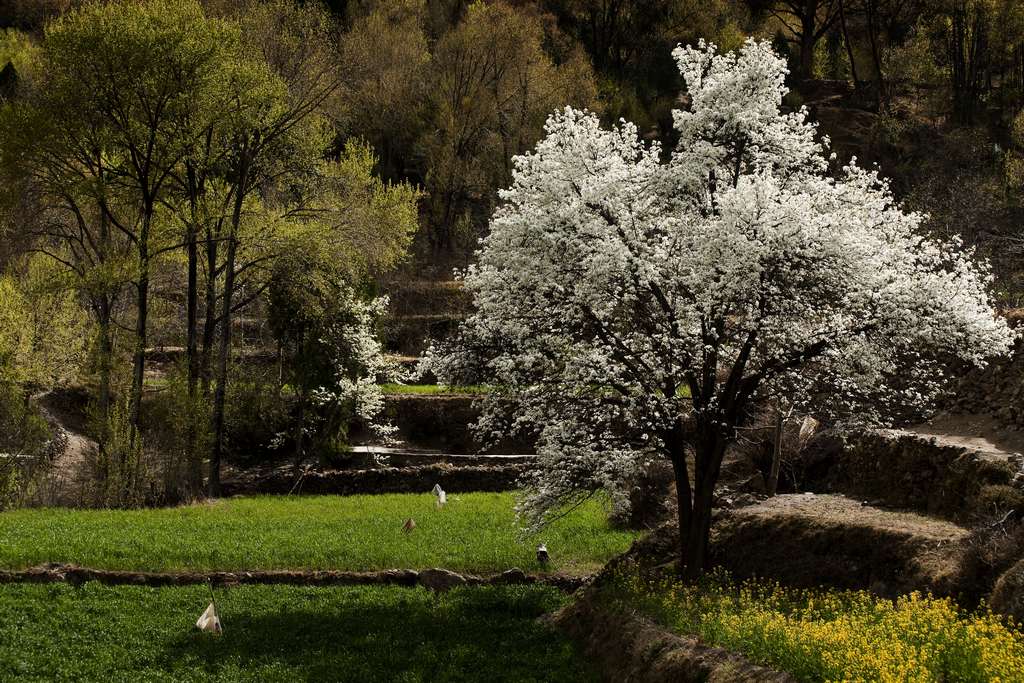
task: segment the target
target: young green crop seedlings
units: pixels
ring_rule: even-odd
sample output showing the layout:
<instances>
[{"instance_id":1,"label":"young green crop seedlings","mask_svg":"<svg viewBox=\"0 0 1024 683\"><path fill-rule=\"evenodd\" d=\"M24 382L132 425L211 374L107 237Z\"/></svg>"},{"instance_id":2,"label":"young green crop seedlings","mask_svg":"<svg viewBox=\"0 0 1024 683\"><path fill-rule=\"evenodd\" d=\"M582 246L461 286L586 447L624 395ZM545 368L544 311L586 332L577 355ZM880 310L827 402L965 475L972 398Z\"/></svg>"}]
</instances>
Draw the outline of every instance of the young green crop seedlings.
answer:
<instances>
[{"instance_id":1,"label":"young green crop seedlings","mask_svg":"<svg viewBox=\"0 0 1024 683\"><path fill-rule=\"evenodd\" d=\"M627 479L652 459L665 458L673 465L678 501L681 559L693 576L705 568L714 491L724 455L750 410L766 398L781 396L807 414L834 422L882 423L898 408L926 406L940 388L944 369L951 358L978 364L1009 349L1014 335L992 309L989 269L958 241L922 237L922 215L901 210L878 173L850 164L836 171L805 110L782 112L787 66L767 44L750 40L736 53L719 55L714 45L678 48L673 53L686 85L690 108L673 113L679 144L670 154L641 140L633 123L603 130L596 114L568 108L551 116L535 151L515 158L514 180L464 281L477 306L452 350L434 350L432 364L441 382L482 381L492 387L479 428L496 437L524 429L537 432L539 464L524 510L541 520L601 488L625 502Z\"/></svg>"}]
</instances>

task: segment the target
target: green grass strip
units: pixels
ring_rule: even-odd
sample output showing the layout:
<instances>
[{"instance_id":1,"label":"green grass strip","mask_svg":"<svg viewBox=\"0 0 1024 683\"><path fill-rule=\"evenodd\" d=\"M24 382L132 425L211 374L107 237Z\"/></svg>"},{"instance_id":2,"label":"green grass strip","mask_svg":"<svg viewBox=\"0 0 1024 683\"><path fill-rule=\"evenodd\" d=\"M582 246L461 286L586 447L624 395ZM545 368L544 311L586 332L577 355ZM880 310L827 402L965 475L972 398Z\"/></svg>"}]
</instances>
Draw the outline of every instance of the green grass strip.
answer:
<instances>
[{"instance_id":1,"label":"green grass strip","mask_svg":"<svg viewBox=\"0 0 1024 683\"><path fill-rule=\"evenodd\" d=\"M24 584L0 586L0 681L197 681L361 681L586 681L595 680L565 639L537 621L537 617L561 606L568 599L556 590L540 586L463 588L437 595L424 590L382 587L311 588L287 586L249 586L217 590L216 597L225 632L220 637L197 632L193 624L211 598L206 586L170 588L110 587L89 583L82 586Z\"/></svg>"},{"instance_id":2,"label":"green grass strip","mask_svg":"<svg viewBox=\"0 0 1024 683\"><path fill-rule=\"evenodd\" d=\"M540 571L535 558L536 543L546 542L552 559L550 570L577 575L590 573L629 546L635 534L610 528L606 520L606 509L596 501L586 505L536 536L523 535L513 513L514 497L509 493L449 494L447 506L437 510L432 494L403 494L299 497L277 496L240 497L176 508L122 510L25 509L0 513L0 568L21 569L47 562L71 563L99 569L150 571L203 570L335 569L357 571L397 568L416 569L442 567L457 571L492 573L515 567L532 572ZM413 517L417 527L409 534L402 533L403 521Z\"/></svg>"}]
</instances>

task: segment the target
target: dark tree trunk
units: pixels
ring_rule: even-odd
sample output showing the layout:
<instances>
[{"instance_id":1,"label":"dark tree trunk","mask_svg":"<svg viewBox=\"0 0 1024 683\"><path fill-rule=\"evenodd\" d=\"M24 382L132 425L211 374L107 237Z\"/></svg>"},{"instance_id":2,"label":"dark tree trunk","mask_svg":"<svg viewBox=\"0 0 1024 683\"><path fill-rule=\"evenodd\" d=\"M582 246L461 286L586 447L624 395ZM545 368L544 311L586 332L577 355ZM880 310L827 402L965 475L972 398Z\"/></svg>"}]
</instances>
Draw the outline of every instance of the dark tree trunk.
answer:
<instances>
[{"instance_id":1,"label":"dark tree trunk","mask_svg":"<svg viewBox=\"0 0 1024 683\"><path fill-rule=\"evenodd\" d=\"M887 101L886 92L886 86L878 42L877 27L877 0L868 0L868 11L867 24L872 57L877 79L876 84L877 107L880 111L884 109Z\"/></svg>"},{"instance_id":2,"label":"dark tree trunk","mask_svg":"<svg viewBox=\"0 0 1024 683\"><path fill-rule=\"evenodd\" d=\"M248 182L248 173L251 160L248 145L243 150L238 176L225 262L224 281L220 321L221 327L212 411L212 423L213 441L210 460L208 488L211 497L219 497L221 488L220 481L220 469L225 443L225 427L224 418L228 365L230 350L232 326L231 322L235 273L235 265L241 212Z\"/></svg>"},{"instance_id":3,"label":"dark tree trunk","mask_svg":"<svg viewBox=\"0 0 1024 683\"><path fill-rule=\"evenodd\" d=\"M692 494L686 454L686 446L679 430L674 430L667 440L667 444L673 468L677 499L677 516L679 539L679 553L680 565L684 572L687 565L689 530L691 526L692 506Z\"/></svg>"},{"instance_id":4,"label":"dark tree trunk","mask_svg":"<svg viewBox=\"0 0 1024 683\"><path fill-rule=\"evenodd\" d=\"M784 417L781 406L777 406L775 413L775 422L774 429L772 458L769 475L766 485L766 491L769 496L775 496L777 489L781 466L782 452L782 442L784 421Z\"/></svg>"},{"instance_id":5,"label":"dark tree trunk","mask_svg":"<svg viewBox=\"0 0 1024 683\"><path fill-rule=\"evenodd\" d=\"M208 398L212 379L212 360L213 348L216 338L217 323L216 318L217 285L218 273L217 267L218 253L218 242L212 233L208 231L206 246L206 281L205 285L204 322L199 363L199 373L203 396Z\"/></svg>"},{"instance_id":6,"label":"dark tree trunk","mask_svg":"<svg viewBox=\"0 0 1024 683\"><path fill-rule=\"evenodd\" d=\"M816 0L808 0L801 21L800 50L799 54L800 62L800 76L804 79L813 79L815 67L816 29L816 18L817 4Z\"/></svg>"},{"instance_id":7,"label":"dark tree trunk","mask_svg":"<svg viewBox=\"0 0 1024 683\"><path fill-rule=\"evenodd\" d=\"M843 39L847 53L855 91L859 91L861 86L859 77L857 73L855 59L852 46L849 35L845 9L845 0L838 0L839 15Z\"/></svg>"},{"instance_id":8,"label":"dark tree trunk","mask_svg":"<svg viewBox=\"0 0 1024 683\"><path fill-rule=\"evenodd\" d=\"M133 363L133 372L129 411L130 429L130 445L134 448L138 441L145 366L145 356L147 341L148 317L148 300L150 257L148 246L149 231L152 214L152 203L147 201L138 242L139 266L139 278L137 284L136 340Z\"/></svg>"},{"instance_id":9,"label":"dark tree trunk","mask_svg":"<svg viewBox=\"0 0 1024 683\"><path fill-rule=\"evenodd\" d=\"M197 439L199 414L197 413L199 368L198 343L198 251L196 226L194 220L188 225L186 239L187 244L186 339L187 385L189 430L186 446L186 464L188 469L189 489L190 496L200 490L202 477Z\"/></svg>"},{"instance_id":10,"label":"dark tree trunk","mask_svg":"<svg viewBox=\"0 0 1024 683\"><path fill-rule=\"evenodd\" d=\"M221 331L218 347L212 413L212 424L213 440L209 468L208 490L211 497L218 497L220 493L220 467L224 450L225 428L224 418L228 364L231 340L231 306L232 302L231 291L234 285L233 273L236 250L236 235L228 239L224 290L222 296Z\"/></svg>"},{"instance_id":11,"label":"dark tree trunk","mask_svg":"<svg viewBox=\"0 0 1024 683\"><path fill-rule=\"evenodd\" d=\"M701 577L708 565L708 552L711 518L713 507L714 482L698 482L693 494L693 507L686 534L686 541L684 563L684 577L691 579Z\"/></svg>"},{"instance_id":12,"label":"dark tree trunk","mask_svg":"<svg viewBox=\"0 0 1024 683\"><path fill-rule=\"evenodd\" d=\"M299 389L296 414L296 422L294 432L295 449L294 454L296 469L300 468L302 464L304 455L304 426L306 403L305 391Z\"/></svg>"},{"instance_id":13,"label":"dark tree trunk","mask_svg":"<svg viewBox=\"0 0 1024 683\"><path fill-rule=\"evenodd\" d=\"M108 438L109 418L112 399L112 386L114 342L113 313L115 294L109 289L93 299L93 307L97 317L98 331L98 413L97 433L93 435L102 451L105 451ZM97 257L99 264L105 264L111 250L111 242L110 227L106 213L101 209L99 219L99 247Z\"/></svg>"},{"instance_id":14,"label":"dark tree trunk","mask_svg":"<svg viewBox=\"0 0 1024 683\"><path fill-rule=\"evenodd\" d=\"M695 473L692 484L688 467L687 442L682 424L678 423L665 437L666 447L673 466L677 497L680 561L680 570L685 578L697 578L705 571L708 561L708 545L714 490L720 464L719 440L694 439Z\"/></svg>"},{"instance_id":15,"label":"dark tree trunk","mask_svg":"<svg viewBox=\"0 0 1024 683\"><path fill-rule=\"evenodd\" d=\"M968 5L964 0L959 0L954 6L950 16L950 45L951 72L954 98L954 115L961 124L973 124L977 106L982 94L984 83L985 67L988 51L986 31L986 15L983 7Z\"/></svg>"},{"instance_id":16,"label":"dark tree trunk","mask_svg":"<svg viewBox=\"0 0 1024 683\"><path fill-rule=\"evenodd\" d=\"M682 575L689 579L699 578L707 568L709 560L709 539L714 500L714 493L726 444L714 427L703 427L693 440L695 471L691 487L685 458L672 457L676 478L681 557L680 564ZM670 450L682 450L678 445L671 445ZM680 431L679 441L683 440Z\"/></svg>"},{"instance_id":17,"label":"dark tree trunk","mask_svg":"<svg viewBox=\"0 0 1024 683\"><path fill-rule=\"evenodd\" d=\"M95 306L97 315L98 331L98 368L99 382L97 404L103 434L97 436L102 445L105 440L105 433L108 422L112 391L111 387L113 363L112 308L109 294L102 294Z\"/></svg>"}]
</instances>

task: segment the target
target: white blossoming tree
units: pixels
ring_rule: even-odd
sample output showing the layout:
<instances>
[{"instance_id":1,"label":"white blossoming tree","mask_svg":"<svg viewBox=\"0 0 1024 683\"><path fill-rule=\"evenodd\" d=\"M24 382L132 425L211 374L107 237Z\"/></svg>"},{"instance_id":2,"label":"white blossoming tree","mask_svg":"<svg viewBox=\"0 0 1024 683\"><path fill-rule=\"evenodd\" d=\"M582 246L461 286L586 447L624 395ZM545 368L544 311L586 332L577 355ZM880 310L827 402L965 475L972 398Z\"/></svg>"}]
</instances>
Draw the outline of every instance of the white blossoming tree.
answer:
<instances>
[{"instance_id":1,"label":"white blossoming tree","mask_svg":"<svg viewBox=\"0 0 1024 683\"><path fill-rule=\"evenodd\" d=\"M939 389L943 366L952 358L977 363L1008 350L1013 334L995 313L986 290L991 277L958 242L941 242L922 236L922 215L902 211L879 176L852 164L831 175L825 145L803 111L783 113L785 65L766 44L750 41L735 54L718 55L713 44L674 51L690 99L688 110L674 113L680 144L666 160L658 145L644 145L629 122L605 131L593 114L567 109L551 117L536 151L516 158L514 180L465 279L477 307L453 348L436 356L435 367L441 378L483 366L496 388L481 426L495 432L533 427L539 434L539 469L526 507L540 513L563 509L596 488L611 488L649 458L667 458L673 466L678 496L681 560L691 575L705 566L714 490L726 450L755 402L775 395L830 419L881 422L898 407L925 405Z\"/></svg>"}]
</instances>

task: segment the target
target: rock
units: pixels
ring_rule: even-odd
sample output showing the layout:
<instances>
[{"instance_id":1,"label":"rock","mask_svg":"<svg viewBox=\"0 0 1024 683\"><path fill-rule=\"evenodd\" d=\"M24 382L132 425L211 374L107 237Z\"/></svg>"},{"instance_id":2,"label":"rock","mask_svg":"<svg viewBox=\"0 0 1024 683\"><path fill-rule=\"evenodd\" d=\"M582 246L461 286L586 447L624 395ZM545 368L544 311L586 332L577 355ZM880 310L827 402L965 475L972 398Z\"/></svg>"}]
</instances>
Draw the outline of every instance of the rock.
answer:
<instances>
[{"instance_id":1,"label":"rock","mask_svg":"<svg viewBox=\"0 0 1024 683\"><path fill-rule=\"evenodd\" d=\"M387 583L391 583L399 585L412 586L418 582L419 573L414 570L404 569L390 569L380 572L382 582Z\"/></svg>"},{"instance_id":2,"label":"rock","mask_svg":"<svg viewBox=\"0 0 1024 683\"><path fill-rule=\"evenodd\" d=\"M426 588L439 592L443 592L455 587L467 584L467 579L463 576L457 573L445 569L433 568L419 572L419 583Z\"/></svg>"},{"instance_id":3,"label":"rock","mask_svg":"<svg viewBox=\"0 0 1024 683\"><path fill-rule=\"evenodd\" d=\"M503 572L503 573L493 579L493 583L502 584L524 584L530 582L530 579L524 571L518 568L513 568Z\"/></svg>"},{"instance_id":4,"label":"rock","mask_svg":"<svg viewBox=\"0 0 1024 683\"><path fill-rule=\"evenodd\" d=\"M1017 623L1024 623L1024 559L1021 559L1002 575L997 581L988 601L992 610L1008 617Z\"/></svg>"},{"instance_id":5,"label":"rock","mask_svg":"<svg viewBox=\"0 0 1024 683\"><path fill-rule=\"evenodd\" d=\"M741 493L734 498L733 503L733 507L736 508L743 507L759 503L763 497L759 497L750 493Z\"/></svg>"}]
</instances>

